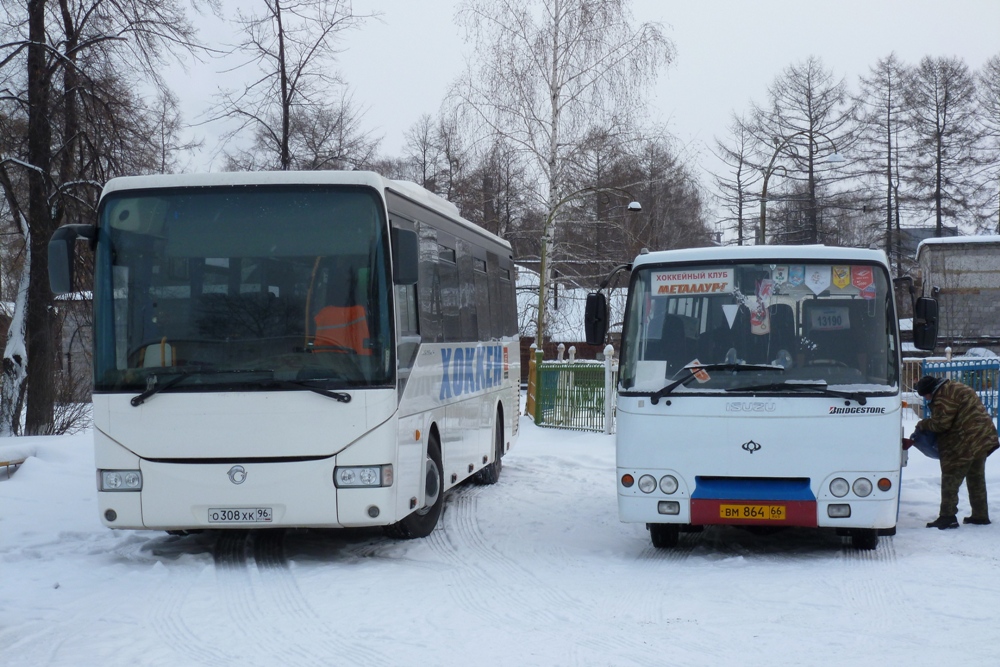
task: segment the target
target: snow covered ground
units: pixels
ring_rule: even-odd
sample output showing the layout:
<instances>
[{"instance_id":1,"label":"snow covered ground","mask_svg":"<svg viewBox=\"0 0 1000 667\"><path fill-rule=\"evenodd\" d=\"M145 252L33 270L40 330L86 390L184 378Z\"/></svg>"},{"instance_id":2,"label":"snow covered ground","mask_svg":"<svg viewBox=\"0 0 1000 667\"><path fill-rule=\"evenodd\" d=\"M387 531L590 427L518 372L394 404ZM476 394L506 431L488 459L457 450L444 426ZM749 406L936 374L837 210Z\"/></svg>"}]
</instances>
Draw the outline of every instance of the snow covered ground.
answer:
<instances>
[{"instance_id":1,"label":"snow covered ground","mask_svg":"<svg viewBox=\"0 0 1000 667\"><path fill-rule=\"evenodd\" d=\"M765 538L737 529L713 529L683 538L676 551L654 550L643 526L621 524L616 515L613 437L539 429L523 418L521 439L506 458L502 478L495 487L463 486L450 495L439 529L422 541L393 541L374 531L225 532L179 537L153 532L108 531L98 523L89 435L18 439L10 445L34 447L35 455L8 479L0 468L0 663L6 667L57 665L271 666L326 665L995 665L999 663L997 610L1000 605L1000 524L929 531L923 524L937 515L939 480L938 463L914 452L904 474L898 534L871 552L855 552L834 536L792 529ZM994 519L1000 519L1000 464L991 459L987 472ZM959 512L969 513L964 488Z\"/></svg>"}]
</instances>

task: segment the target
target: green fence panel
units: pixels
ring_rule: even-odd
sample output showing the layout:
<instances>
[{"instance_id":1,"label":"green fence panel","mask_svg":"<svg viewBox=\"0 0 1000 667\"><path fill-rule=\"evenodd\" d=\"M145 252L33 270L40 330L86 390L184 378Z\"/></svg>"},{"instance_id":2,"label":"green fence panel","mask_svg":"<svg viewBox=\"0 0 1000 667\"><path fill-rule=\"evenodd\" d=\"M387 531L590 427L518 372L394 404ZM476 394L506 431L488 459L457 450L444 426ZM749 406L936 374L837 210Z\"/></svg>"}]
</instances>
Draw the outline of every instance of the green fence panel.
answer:
<instances>
[{"instance_id":1,"label":"green fence panel","mask_svg":"<svg viewBox=\"0 0 1000 667\"><path fill-rule=\"evenodd\" d=\"M536 423L541 426L602 432L604 428L605 410L605 365L601 362L543 362L538 371L538 396L536 404Z\"/></svg>"}]
</instances>

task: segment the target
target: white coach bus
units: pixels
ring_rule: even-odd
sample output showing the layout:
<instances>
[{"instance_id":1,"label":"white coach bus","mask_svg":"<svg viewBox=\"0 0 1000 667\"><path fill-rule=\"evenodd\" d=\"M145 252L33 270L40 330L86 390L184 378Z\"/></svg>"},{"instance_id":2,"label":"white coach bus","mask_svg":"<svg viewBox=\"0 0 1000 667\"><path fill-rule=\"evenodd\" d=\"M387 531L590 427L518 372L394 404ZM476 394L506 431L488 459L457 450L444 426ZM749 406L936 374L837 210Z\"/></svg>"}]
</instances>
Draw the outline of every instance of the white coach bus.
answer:
<instances>
[{"instance_id":1,"label":"white coach bus","mask_svg":"<svg viewBox=\"0 0 1000 667\"><path fill-rule=\"evenodd\" d=\"M681 531L698 531L705 525L727 524L754 527L802 526L836 529L858 548L875 549L880 535L895 534L901 470L905 461L901 426L900 341L893 286L884 252L819 246L756 246L694 249L641 254L630 267L631 279L623 327L617 406L617 486L620 520L646 524L656 547L676 546ZM914 342L919 348L932 348L936 334L936 302L918 298ZM606 302L600 293L588 298L588 338L599 343L606 335Z\"/></svg>"},{"instance_id":2,"label":"white coach bus","mask_svg":"<svg viewBox=\"0 0 1000 667\"><path fill-rule=\"evenodd\" d=\"M411 183L388 180L369 172L315 172L307 173L231 173L118 178L108 182L101 195L97 224L60 227L49 244L50 278L54 293L72 290L73 240L87 238L95 250L93 419L100 516L106 527L179 531L218 528L385 526L390 535L406 538L427 536L439 521L445 491L470 477L487 484L497 482L504 455L518 435L519 361L512 254L510 244L461 218L454 205Z\"/></svg>"}]
</instances>

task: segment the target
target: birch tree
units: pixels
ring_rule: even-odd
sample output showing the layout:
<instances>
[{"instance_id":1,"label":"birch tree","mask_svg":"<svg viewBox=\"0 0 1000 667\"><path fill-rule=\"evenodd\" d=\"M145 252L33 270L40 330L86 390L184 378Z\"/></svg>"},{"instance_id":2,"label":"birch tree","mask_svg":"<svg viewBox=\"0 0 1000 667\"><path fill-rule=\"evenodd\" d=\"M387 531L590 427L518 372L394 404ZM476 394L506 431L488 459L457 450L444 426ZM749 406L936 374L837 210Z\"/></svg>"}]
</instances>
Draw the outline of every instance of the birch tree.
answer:
<instances>
[{"instance_id":1,"label":"birch tree","mask_svg":"<svg viewBox=\"0 0 1000 667\"><path fill-rule=\"evenodd\" d=\"M675 50L658 23L633 24L628 0L463 0L456 15L474 54L453 90L455 97L485 130L481 134L500 135L526 155L539 185L537 195L555 229L542 231L549 251L559 223L553 217L559 202L575 193L568 191L567 168L591 128L599 127L612 137L633 130L645 109L645 94L663 67L671 62ZM540 288L543 292L550 276L543 276Z\"/></svg>"}]
</instances>

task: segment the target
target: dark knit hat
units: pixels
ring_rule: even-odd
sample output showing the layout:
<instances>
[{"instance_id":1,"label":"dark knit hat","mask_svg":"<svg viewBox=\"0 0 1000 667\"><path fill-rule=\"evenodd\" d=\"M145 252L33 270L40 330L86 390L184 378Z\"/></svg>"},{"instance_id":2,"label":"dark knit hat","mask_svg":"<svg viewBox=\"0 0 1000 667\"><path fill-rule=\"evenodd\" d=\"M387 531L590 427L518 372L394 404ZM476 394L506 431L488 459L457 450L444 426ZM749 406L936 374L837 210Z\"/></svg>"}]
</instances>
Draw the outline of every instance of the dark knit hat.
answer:
<instances>
[{"instance_id":1,"label":"dark knit hat","mask_svg":"<svg viewBox=\"0 0 1000 667\"><path fill-rule=\"evenodd\" d=\"M915 390L918 395L923 396L931 395L938 387L938 386L944 382L944 378L938 378L931 376L924 376L915 384Z\"/></svg>"}]
</instances>

